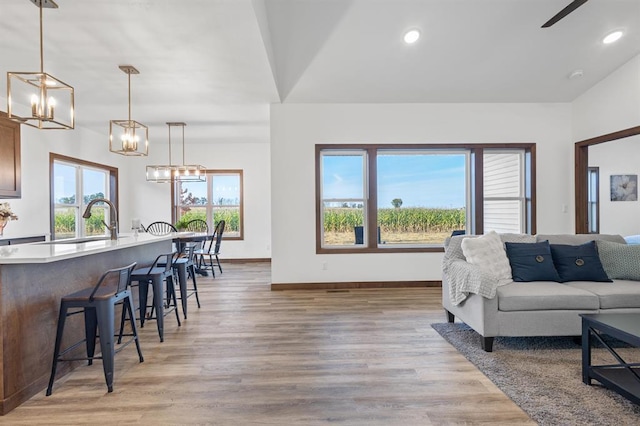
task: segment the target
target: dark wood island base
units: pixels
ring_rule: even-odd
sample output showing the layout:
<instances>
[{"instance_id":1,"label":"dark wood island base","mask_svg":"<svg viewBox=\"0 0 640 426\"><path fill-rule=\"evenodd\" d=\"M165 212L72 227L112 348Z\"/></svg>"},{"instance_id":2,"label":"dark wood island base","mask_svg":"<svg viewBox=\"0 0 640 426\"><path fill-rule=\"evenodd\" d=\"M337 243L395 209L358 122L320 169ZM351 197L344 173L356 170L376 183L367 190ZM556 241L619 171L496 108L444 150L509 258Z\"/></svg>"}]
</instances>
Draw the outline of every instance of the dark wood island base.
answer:
<instances>
[{"instance_id":1,"label":"dark wood island base","mask_svg":"<svg viewBox=\"0 0 640 426\"><path fill-rule=\"evenodd\" d=\"M171 239L153 240L107 250L99 253L78 255L72 258L36 263L5 263L0 259L0 416L5 414L46 388L51 368L60 300L62 296L93 285L103 272L110 268L119 267L135 262L142 266L151 264L158 253L171 251ZM80 340L84 334L82 317L67 322L63 345ZM57 377L62 377L82 362L66 362L59 365ZM51 247L52 258L57 256Z\"/></svg>"}]
</instances>

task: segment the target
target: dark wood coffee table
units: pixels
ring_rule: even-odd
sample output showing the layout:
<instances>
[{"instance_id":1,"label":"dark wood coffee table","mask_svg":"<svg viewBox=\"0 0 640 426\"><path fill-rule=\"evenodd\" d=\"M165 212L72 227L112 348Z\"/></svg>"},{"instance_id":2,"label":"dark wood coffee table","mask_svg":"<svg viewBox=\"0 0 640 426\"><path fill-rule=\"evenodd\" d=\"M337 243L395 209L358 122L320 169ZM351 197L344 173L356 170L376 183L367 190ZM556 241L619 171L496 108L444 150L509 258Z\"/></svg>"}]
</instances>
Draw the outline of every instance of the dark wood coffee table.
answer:
<instances>
[{"instance_id":1,"label":"dark wood coffee table","mask_svg":"<svg viewBox=\"0 0 640 426\"><path fill-rule=\"evenodd\" d=\"M581 314L582 320L582 377L585 384L590 385L593 378L606 387L620 394L636 404L640 404L640 363L628 363L606 342L602 339L601 334L606 334L636 347L640 348L640 314ZM607 365L591 365L591 352L594 340L600 342L613 356L619 364Z\"/></svg>"}]
</instances>

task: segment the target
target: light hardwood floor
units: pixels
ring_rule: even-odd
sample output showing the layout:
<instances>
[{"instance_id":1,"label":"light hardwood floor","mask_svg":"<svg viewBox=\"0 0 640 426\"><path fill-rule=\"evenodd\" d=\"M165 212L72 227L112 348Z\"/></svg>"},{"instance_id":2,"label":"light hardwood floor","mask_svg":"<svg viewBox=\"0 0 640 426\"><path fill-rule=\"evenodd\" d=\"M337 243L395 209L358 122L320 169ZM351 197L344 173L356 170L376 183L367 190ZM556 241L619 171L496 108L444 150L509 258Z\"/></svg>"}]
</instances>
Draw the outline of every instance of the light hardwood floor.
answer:
<instances>
[{"instance_id":1,"label":"light hardwood floor","mask_svg":"<svg viewBox=\"0 0 640 426\"><path fill-rule=\"evenodd\" d=\"M193 298L189 299L189 315L180 328L171 314L165 318L165 342L159 342L154 321L147 322L140 333L145 362L139 364L134 346L130 346L116 355L116 369L113 394L107 393L100 360L92 366L82 366L55 383L52 396L46 398L43 391L1 419L0 423L15 425L87 424L127 424L312 425L328 423L350 425L536 424L470 363L434 331L429 324L444 321L440 288L366 289L343 291L270 291L270 268L269 264L223 264L224 274L198 280L202 309L197 309Z\"/></svg>"}]
</instances>

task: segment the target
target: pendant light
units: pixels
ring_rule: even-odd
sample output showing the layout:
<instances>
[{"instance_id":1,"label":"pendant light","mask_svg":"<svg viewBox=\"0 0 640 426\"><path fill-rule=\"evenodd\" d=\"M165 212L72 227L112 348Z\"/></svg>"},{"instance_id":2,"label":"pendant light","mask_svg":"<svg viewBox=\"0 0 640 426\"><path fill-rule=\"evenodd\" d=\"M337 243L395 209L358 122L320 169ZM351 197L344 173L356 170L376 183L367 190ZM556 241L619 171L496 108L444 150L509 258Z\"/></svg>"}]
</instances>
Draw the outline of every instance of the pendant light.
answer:
<instances>
[{"instance_id":1,"label":"pendant light","mask_svg":"<svg viewBox=\"0 0 640 426\"><path fill-rule=\"evenodd\" d=\"M120 65L119 67L128 77L128 120L111 120L109 131L109 151L126 156L148 156L148 127L138 122L131 119L131 74L140 74L137 69L131 65Z\"/></svg>"},{"instance_id":2,"label":"pendant light","mask_svg":"<svg viewBox=\"0 0 640 426\"><path fill-rule=\"evenodd\" d=\"M172 182L174 173L177 167L172 165L171 150L171 127L179 125L185 123L179 123L167 122L169 133L168 143L169 147L169 165L152 165L146 167L146 180L150 182L161 183L168 183Z\"/></svg>"},{"instance_id":3,"label":"pendant light","mask_svg":"<svg viewBox=\"0 0 640 426\"><path fill-rule=\"evenodd\" d=\"M174 172L174 176L176 180L183 182L206 182L206 170L203 166L199 165L185 165L185 149L184 128L186 125L186 123L172 123L173 125L182 127L182 166L177 166Z\"/></svg>"},{"instance_id":4,"label":"pendant light","mask_svg":"<svg viewBox=\"0 0 640 426\"><path fill-rule=\"evenodd\" d=\"M44 72L43 37L43 8L57 9L58 5L52 0L29 0L39 8L40 30L40 72L7 72L7 111L9 119L40 129L74 129L75 124L74 111L74 88L49 74Z\"/></svg>"}]
</instances>

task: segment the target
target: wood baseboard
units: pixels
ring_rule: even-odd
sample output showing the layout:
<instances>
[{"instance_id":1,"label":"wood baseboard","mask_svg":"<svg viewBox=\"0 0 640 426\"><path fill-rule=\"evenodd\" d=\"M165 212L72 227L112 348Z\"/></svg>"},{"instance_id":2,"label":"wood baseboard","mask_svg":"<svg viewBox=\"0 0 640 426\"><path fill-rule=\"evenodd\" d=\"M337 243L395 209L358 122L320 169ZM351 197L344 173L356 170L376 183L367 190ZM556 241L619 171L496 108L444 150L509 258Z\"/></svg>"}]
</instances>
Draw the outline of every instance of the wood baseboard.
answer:
<instances>
[{"instance_id":1,"label":"wood baseboard","mask_svg":"<svg viewBox=\"0 0 640 426\"><path fill-rule=\"evenodd\" d=\"M442 281L378 281L374 282L327 282L305 283L271 283L271 291L290 290L331 290L354 289L396 288L421 287L442 287Z\"/></svg>"},{"instance_id":2,"label":"wood baseboard","mask_svg":"<svg viewBox=\"0 0 640 426\"><path fill-rule=\"evenodd\" d=\"M232 264L239 263L271 263L271 258L241 258L227 259L225 258L220 260L222 264L229 263L234 263Z\"/></svg>"}]
</instances>

